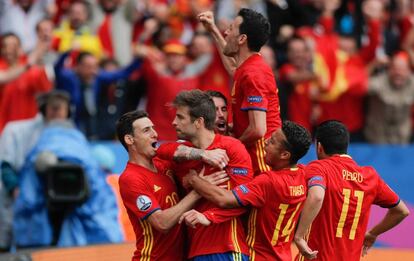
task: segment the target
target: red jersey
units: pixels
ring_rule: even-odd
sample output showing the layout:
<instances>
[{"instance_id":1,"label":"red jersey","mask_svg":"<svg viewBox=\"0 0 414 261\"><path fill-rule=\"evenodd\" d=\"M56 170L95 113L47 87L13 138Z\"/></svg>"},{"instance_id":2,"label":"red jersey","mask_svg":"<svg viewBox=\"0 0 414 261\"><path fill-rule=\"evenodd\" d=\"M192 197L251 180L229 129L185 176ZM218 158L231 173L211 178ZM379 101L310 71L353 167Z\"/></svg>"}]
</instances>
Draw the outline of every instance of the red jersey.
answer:
<instances>
[{"instance_id":1,"label":"red jersey","mask_svg":"<svg viewBox=\"0 0 414 261\"><path fill-rule=\"evenodd\" d=\"M303 207L303 202L306 198L306 186L305 175L303 165L297 168L285 169L278 171L271 171L262 173L249 183L236 187L233 191L240 205L245 206L250 205L255 208L251 210L248 226L249 230L249 234L247 240L250 250L250 260L254 261L281 260L292 260L291 249L291 243L293 239L294 229L300 213Z\"/></svg>"},{"instance_id":2,"label":"red jersey","mask_svg":"<svg viewBox=\"0 0 414 261\"><path fill-rule=\"evenodd\" d=\"M157 173L151 171L141 166L128 162L126 168L119 179L120 193L136 236L136 250L132 260L163 260L167 261L174 260L183 260L183 254L184 250L183 245L184 239L184 235L180 225L175 225L168 233L164 234L153 229L147 218L156 211L162 209L167 209L177 204L179 200L175 184L171 175L169 164L156 158L154 163L158 171Z\"/></svg>"},{"instance_id":3,"label":"red jersey","mask_svg":"<svg viewBox=\"0 0 414 261\"><path fill-rule=\"evenodd\" d=\"M7 122L18 120L28 119L34 117L38 111L36 100L36 96L40 93L49 91L53 87L47 76L44 68L40 67L34 66L17 78L3 85L0 85L0 134ZM0 61L0 70L7 70L8 65L2 61ZM19 62L21 65L22 61Z\"/></svg>"},{"instance_id":4,"label":"red jersey","mask_svg":"<svg viewBox=\"0 0 414 261\"><path fill-rule=\"evenodd\" d=\"M285 64L280 68L279 73L280 78L281 82L285 82L287 85L292 84L293 89L288 98L288 116L289 120L293 121L305 127L308 131L312 131L312 125L311 121L312 113L313 101L311 100L311 96L310 92L314 86L312 85L312 81L308 80L307 81L303 81L294 85L287 80L288 75L297 70L293 65L289 64Z\"/></svg>"},{"instance_id":5,"label":"red jersey","mask_svg":"<svg viewBox=\"0 0 414 261\"><path fill-rule=\"evenodd\" d=\"M201 226L196 227L195 229L188 227L188 231L190 238L189 258L202 255L222 253L231 251L248 255L248 248L246 241L245 233L239 216L247 210L243 208L233 209L222 209L205 199L200 199L194 209L204 214L213 223L207 227ZM224 136L216 134L212 144L205 150L221 149L225 149L230 160L225 169L230 179L227 184L229 190L239 185L249 182L253 177L250 157L243 144L238 140L228 136ZM182 182L183 177L188 174L189 169L200 171L205 164L205 175L208 175L218 170L200 161L188 161L177 164L175 171L180 182ZM168 154L171 158L178 144L174 145L169 148L170 152L165 154ZM165 153L163 145L159 148L157 153ZM184 145L193 146L188 141Z\"/></svg>"},{"instance_id":6,"label":"red jersey","mask_svg":"<svg viewBox=\"0 0 414 261\"><path fill-rule=\"evenodd\" d=\"M147 104L146 109L157 130L159 139L169 141L173 141L177 139L176 132L172 125L175 115L175 110L171 105L176 96L180 91L196 89L199 85L199 79L197 76L187 77L182 77L175 75L164 75L157 72L147 60L143 66L143 74L147 82L148 87L147 90Z\"/></svg>"},{"instance_id":7,"label":"red jersey","mask_svg":"<svg viewBox=\"0 0 414 261\"><path fill-rule=\"evenodd\" d=\"M380 177L373 167L362 167L357 165L349 155L335 155L326 159L315 161L309 164L305 170L308 188L315 186L320 186L325 188L325 195L323 204L319 213L313 222L310 231L308 243L310 248L319 251L316 260L343 260L345 261L360 260L364 237L367 227L371 205L374 204L387 208L395 206L399 203L399 198Z\"/></svg>"},{"instance_id":8,"label":"red jersey","mask_svg":"<svg viewBox=\"0 0 414 261\"><path fill-rule=\"evenodd\" d=\"M264 138L268 138L276 129L281 127L280 113L278 93L274 75L271 68L264 61L260 54L253 54L236 69L234 76L234 84L231 93L232 98L233 120L234 125L233 130L235 137L239 138L243 133L249 124L248 111L253 110L266 111L266 132ZM268 171L271 169L265 164L264 157L264 140L260 139L254 146L247 148L252 159L253 168L256 174L259 171Z\"/></svg>"}]
</instances>

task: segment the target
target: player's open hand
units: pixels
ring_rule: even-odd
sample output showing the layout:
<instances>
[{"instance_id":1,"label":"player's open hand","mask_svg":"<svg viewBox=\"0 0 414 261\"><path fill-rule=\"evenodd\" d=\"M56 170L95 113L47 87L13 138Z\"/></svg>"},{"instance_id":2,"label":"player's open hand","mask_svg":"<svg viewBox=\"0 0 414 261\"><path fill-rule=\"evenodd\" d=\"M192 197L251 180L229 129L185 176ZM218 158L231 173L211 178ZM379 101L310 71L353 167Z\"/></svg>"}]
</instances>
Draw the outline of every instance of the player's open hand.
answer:
<instances>
[{"instance_id":1,"label":"player's open hand","mask_svg":"<svg viewBox=\"0 0 414 261\"><path fill-rule=\"evenodd\" d=\"M186 224L187 225L193 227L191 228L196 228L197 224L200 224L204 226L207 226L211 224L211 221L208 220L205 216L205 215L193 209L191 210L186 212L181 216L179 220L179 224L180 224L184 221Z\"/></svg>"},{"instance_id":2,"label":"player's open hand","mask_svg":"<svg viewBox=\"0 0 414 261\"><path fill-rule=\"evenodd\" d=\"M207 31L212 31L216 25L215 24L214 20L214 16L213 12L209 11L199 13L197 17L198 19L203 25Z\"/></svg>"},{"instance_id":3,"label":"player's open hand","mask_svg":"<svg viewBox=\"0 0 414 261\"><path fill-rule=\"evenodd\" d=\"M310 249L307 243L303 238L299 238L295 237L295 240L294 238L297 247L298 247L300 253L307 259L313 259L317 257L318 251L314 250L316 251Z\"/></svg>"},{"instance_id":4,"label":"player's open hand","mask_svg":"<svg viewBox=\"0 0 414 261\"><path fill-rule=\"evenodd\" d=\"M219 185L229 180L229 178L225 170L218 171L206 176L204 174L204 167L200 173L199 172L199 177L205 180L211 184L214 185ZM228 187L225 185L219 187L226 189Z\"/></svg>"},{"instance_id":5,"label":"player's open hand","mask_svg":"<svg viewBox=\"0 0 414 261\"><path fill-rule=\"evenodd\" d=\"M364 241L363 244L362 256L364 256L368 254L368 251L372 246L375 242L377 237L376 236L371 234L372 233L367 232L365 235Z\"/></svg>"},{"instance_id":6,"label":"player's open hand","mask_svg":"<svg viewBox=\"0 0 414 261\"><path fill-rule=\"evenodd\" d=\"M226 151L222 149L215 149L213 150L205 150L202 154L202 160L206 163L212 166L216 167L220 169L224 169L227 165L229 161L229 157L227 155Z\"/></svg>"}]
</instances>

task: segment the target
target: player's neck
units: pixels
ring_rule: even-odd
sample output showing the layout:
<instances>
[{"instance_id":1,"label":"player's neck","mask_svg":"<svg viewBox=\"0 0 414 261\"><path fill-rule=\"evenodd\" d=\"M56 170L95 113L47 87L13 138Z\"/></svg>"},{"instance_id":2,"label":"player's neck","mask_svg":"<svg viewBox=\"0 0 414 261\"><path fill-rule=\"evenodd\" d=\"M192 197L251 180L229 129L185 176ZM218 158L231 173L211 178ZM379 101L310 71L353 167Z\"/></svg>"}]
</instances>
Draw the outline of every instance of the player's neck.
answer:
<instances>
[{"instance_id":1,"label":"player's neck","mask_svg":"<svg viewBox=\"0 0 414 261\"><path fill-rule=\"evenodd\" d=\"M253 55L258 54L258 52L251 51L247 49L243 48L242 48L239 53L238 56L235 57L238 67L242 64L250 57Z\"/></svg>"},{"instance_id":2,"label":"player's neck","mask_svg":"<svg viewBox=\"0 0 414 261\"><path fill-rule=\"evenodd\" d=\"M204 130L200 130L198 134L196 136L192 141L192 144L196 147L200 149L205 149L209 147L213 142L216 134L212 131L211 130L203 129Z\"/></svg>"},{"instance_id":3,"label":"player's neck","mask_svg":"<svg viewBox=\"0 0 414 261\"><path fill-rule=\"evenodd\" d=\"M156 172L156 169L153 163L152 158L148 158L141 155L139 155L135 153L130 153L129 158L129 162L143 167L148 169L154 172Z\"/></svg>"}]
</instances>

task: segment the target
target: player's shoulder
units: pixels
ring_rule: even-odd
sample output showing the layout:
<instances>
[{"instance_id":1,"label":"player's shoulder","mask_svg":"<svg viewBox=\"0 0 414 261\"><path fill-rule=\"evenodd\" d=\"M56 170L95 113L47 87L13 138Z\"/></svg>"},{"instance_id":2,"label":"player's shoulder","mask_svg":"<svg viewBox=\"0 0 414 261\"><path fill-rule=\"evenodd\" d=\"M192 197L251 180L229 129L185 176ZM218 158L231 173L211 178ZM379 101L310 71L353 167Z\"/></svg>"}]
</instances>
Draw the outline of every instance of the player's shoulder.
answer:
<instances>
[{"instance_id":1,"label":"player's shoulder","mask_svg":"<svg viewBox=\"0 0 414 261\"><path fill-rule=\"evenodd\" d=\"M229 136L221 135L222 134L217 134L215 135L219 135L220 142L222 146L226 149L235 150L239 149L241 145L244 149L244 144L239 140L233 137Z\"/></svg>"}]
</instances>

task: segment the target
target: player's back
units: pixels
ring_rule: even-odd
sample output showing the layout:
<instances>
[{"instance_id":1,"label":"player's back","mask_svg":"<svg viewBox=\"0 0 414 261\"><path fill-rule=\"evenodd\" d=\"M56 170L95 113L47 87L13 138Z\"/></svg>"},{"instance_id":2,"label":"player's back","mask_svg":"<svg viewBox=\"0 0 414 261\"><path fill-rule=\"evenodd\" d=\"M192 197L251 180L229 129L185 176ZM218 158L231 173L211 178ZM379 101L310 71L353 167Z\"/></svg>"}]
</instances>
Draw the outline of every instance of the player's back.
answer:
<instances>
[{"instance_id":1,"label":"player's back","mask_svg":"<svg viewBox=\"0 0 414 261\"><path fill-rule=\"evenodd\" d=\"M306 185L303 165L297 168L287 169L266 172L255 178L256 182L254 181L245 186L252 185L251 190L261 190L263 194L263 198L256 202L249 202L250 205L257 207L251 210L249 221L249 232L247 240L250 248L250 258L257 261L266 260L292 260L291 251L291 244L294 232L299 215L303 207L303 203L306 198Z\"/></svg>"},{"instance_id":2,"label":"player's back","mask_svg":"<svg viewBox=\"0 0 414 261\"><path fill-rule=\"evenodd\" d=\"M357 165L349 155L335 155L323 160L318 160L310 163L306 169L308 189L315 185L325 187L325 198L321 209L318 215L313 222L310 231L308 243L311 249L319 250L318 256L316 260L344 260L351 261L360 259L363 241L367 226L371 205L374 203L386 207L390 207L390 202L399 201L390 195L386 200L386 196L380 195L386 185L372 167L362 167Z\"/></svg>"}]
</instances>

